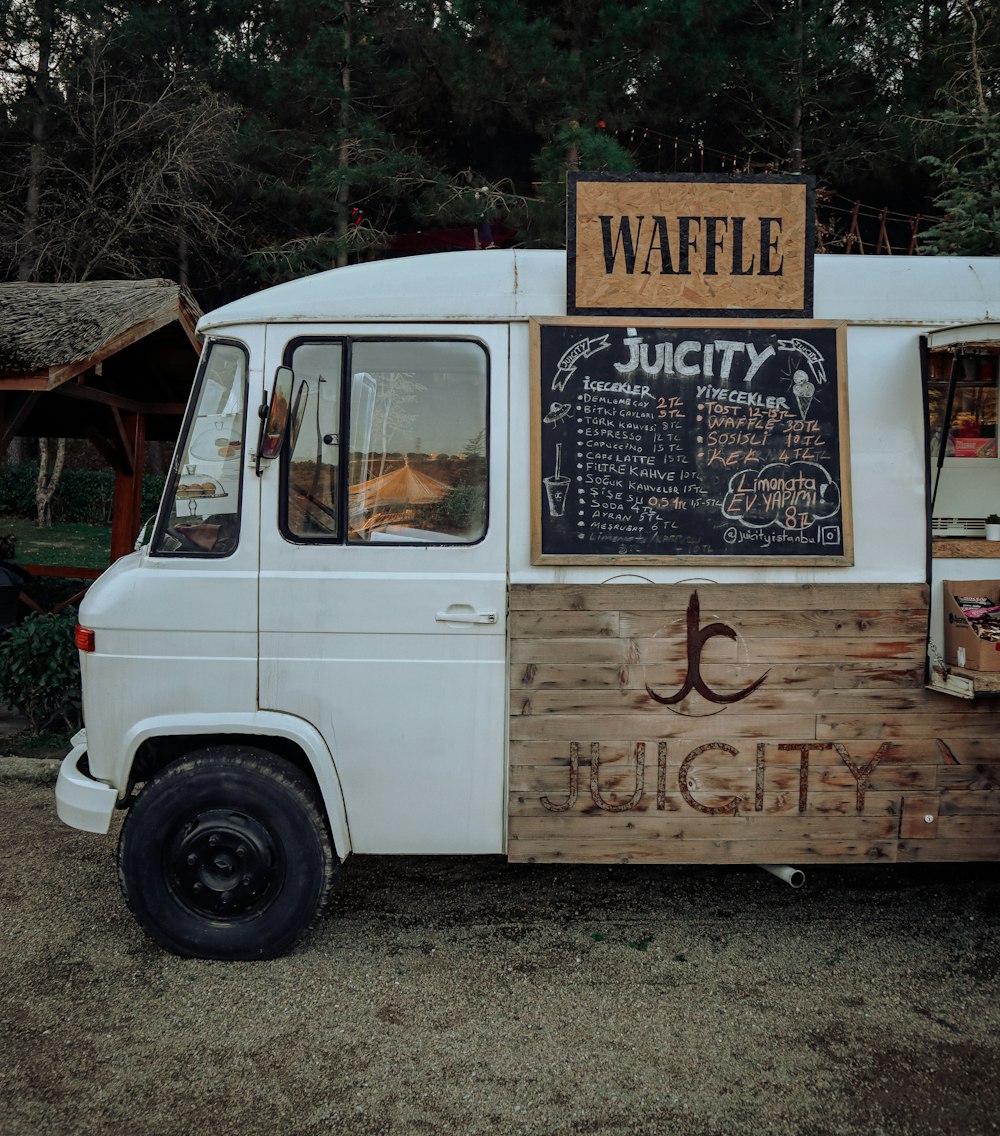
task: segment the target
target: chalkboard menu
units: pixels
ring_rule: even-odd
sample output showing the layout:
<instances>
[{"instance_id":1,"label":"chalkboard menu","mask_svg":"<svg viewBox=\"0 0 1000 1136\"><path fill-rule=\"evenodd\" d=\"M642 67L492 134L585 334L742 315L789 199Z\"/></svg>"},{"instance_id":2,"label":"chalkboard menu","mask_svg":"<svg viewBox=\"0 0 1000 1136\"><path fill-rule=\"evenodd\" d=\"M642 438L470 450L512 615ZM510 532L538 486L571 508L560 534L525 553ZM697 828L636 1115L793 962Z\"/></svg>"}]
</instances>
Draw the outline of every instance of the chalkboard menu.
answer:
<instances>
[{"instance_id":1,"label":"chalkboard menu","mask_svg":"<svg viewBox=\"0 0 1000 1136\"><path fill-rule=\"evenodd\" d=\"M844 326L817 321L663 321L566 319L532 321L533 411L533 561L631 563L655 560L703 563L852 564Z\"/></svg>"}]
</instances>

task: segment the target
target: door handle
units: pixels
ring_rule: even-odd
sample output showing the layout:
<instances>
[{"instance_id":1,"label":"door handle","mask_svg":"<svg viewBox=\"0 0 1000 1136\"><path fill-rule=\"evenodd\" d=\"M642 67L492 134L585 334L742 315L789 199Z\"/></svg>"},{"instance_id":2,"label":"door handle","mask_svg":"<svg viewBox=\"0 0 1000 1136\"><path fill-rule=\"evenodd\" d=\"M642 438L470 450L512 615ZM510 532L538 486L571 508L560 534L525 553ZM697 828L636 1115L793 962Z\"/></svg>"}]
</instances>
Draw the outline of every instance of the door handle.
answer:
<instances>
[{"instance_id":1,"label":"door handle","mask_svg":"<svg viewBox=\"0 0 1000 1136\"><path fill-rule=\"evenodd\" d=\"M435 617L436 621L448 623L457 623L495 625L497 621L497 613L476 611L468 605L454 605L447 610L437 612Z\"/></svg>"}]
</instances>

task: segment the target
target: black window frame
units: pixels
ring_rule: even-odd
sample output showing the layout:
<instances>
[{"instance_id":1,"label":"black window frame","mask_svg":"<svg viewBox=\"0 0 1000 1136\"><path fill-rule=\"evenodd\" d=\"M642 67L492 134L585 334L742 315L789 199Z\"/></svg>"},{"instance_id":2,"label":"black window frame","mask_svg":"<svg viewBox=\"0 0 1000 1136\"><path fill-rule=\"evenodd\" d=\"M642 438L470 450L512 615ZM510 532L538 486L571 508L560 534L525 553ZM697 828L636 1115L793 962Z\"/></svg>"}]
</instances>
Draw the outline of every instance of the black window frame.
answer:
<instances>
[{"instance_id":1,"label":"black window frame","mask_svg":"<svg viewBox=\"0 0 1000 1136\"><path fill-rule=\"evenodd\" d=\"M352 548L388 547L451 549L472 548L482 543L490 532L491 436L492 359L488 345L476 336L466 335L447 336L435 335L320 335L297 335L286 343L282 355L282 364L294 370L293 358L296 350L303 345L338 344L342 347L339 426L341 442L338 466L338 511L335 536L305 536L291 531L288 519L288 494L290 475L291 445L283 446L279 464L278 524L281 537L290 543L301 545ZM349 541L346 522L349 508L349 476L351 431L349 378L353 373L354 346L380 343L467 343L481 348L485 361L485 385L484 400L485 422L484 441L486 467L483 532L475 541L426 541L411 539L381 539L375 542Z\"/></svg>"},{"instance_id":2,"label":"black window frame","mask_svg":"<svg viewBox=\"0 0 1000 1136\"><path fill-rule=\"evenodd\" d=\"M250 355L246 344L239 340L227 337L207 338L202 349L192 389L178 435L156 517L152 535L146 549L149 557L171 559L186 558L211 561L225 560L235 555L240 546L243 530L242 509L246 475L246 464L241 455L238 495L235 514L239 519L239 536L228 552L200 551L184 548L168 551L157 548L167 527L167 499L169 494L176 501L176 482L180 475L180 446L189 436L211 352L217 346L235 347L242 353L244 361L243 380L243 454L246 453L249 416L249 393Z\"/></svg>"}]
</instances>

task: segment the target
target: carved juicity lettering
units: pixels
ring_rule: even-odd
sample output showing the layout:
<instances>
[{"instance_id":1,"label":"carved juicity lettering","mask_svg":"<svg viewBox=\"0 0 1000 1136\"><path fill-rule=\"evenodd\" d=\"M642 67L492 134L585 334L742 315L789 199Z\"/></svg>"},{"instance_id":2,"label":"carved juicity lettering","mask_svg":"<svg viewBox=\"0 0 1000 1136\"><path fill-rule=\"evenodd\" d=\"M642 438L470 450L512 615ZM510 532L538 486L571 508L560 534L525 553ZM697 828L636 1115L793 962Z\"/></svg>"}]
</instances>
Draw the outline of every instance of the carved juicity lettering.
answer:
<instances>
[{"instance_id":1,"label":"carved juicity lettering","mask_svg":"<svg viewBox=\"0 0 1000 1136\"><path fill-rule=\"evenodd\" d=\"M799 756L797 810L801 815L808 812L810 776L810 755L815 752L835 751L856 782L856 812L863 815L872 775L891 747L889 742L883 742L873 756L865 762L855 759L843 742L807 741L773 743L757 742L755 746L753 812L764 812L768 746L775 748L780 752L797 752ZM707 805L696 798L691 769L704 754L713 751L729 755L735 768L741 751L724 740L701 744L686 754L677 768L677 787L682 798L693 811L712 816L737 816L745 798L736 793L719 804ZM600 790L601 742L590 742L590 797L596 807L604 812L620 813L640 809L645 795L646 741L632 743L631 751L634 770L634 789L626 800L620 802L609 800ZM567 797L559 802L546 795L538 799L548 812L567 812L577 804L579 793L579 761L581 742L571 742L569 748ZM669 772L669 744L665 741L658 741L655 809L660 812L667 810L667 788Z\"/></svg>"},{"instance_id":2,"label":"carved juicity lettering","mask_svg":"<svg viewBox=\"0 0 1000 1136\"><path fill-rule=\"evenodd\" d=\"M878 750L868 763L861 767L856 764L844 746L838 742L833 744L841 758L854 777L857 783L856 811L860 814L864 812L865 796L871 775L880 762L885 753L890 747L890 743L886 742L880 746Z\"/></svg>"},{"instance_id":3,"label":"carved juicity lettering","mask_svg":"<svg viewBox=\"0 0 1000 1136\"><path fill-rule=\"evenodd\" d=\"M612 804L602 796L599 787L600 759L600 743L591 743L591 767L590 786L593 803L601 810L614 813L629 811L636 808L643 796L644 788L645 742L637 742L634 748L635 776L635 789L630 799L622 804Z\"/></svg>"},{"instance_id":4,"label":"carved juicity lettering","mask_svg":"<svg viewBox=\"0 0 1000 1136\"><path fill-rule=\"evenodd\" d=\"M667 743L662 741L658 745L658 767L657 790L657 811L664 811L666 807L667 759Z\"/></svg>"},{"instance_id":5,"label":"carved juicity lettering","mask_svg":"<svg viewBox=\"0 0 1000 1136\"><path fill-rule=\"evenodd\" d=\"M738 751L726 743L708 743L693 750L686 756L678 771L678 787L685 801L696 811L709 815L736 815L742 799L737 796L721 805L707 806L698 801L690 791L689 778L689 771L694 762L705 752L715 750L723 751L734 757L738 756Z\"/></svg>"},{"instance_id":6,"label":"carved juicity lettering","mask_svg":"<svg viewBox=\"0 0 1000 1136\"><path fill-rule=\"evenodd\" d=\"M803 814L807 811L808 795L809 755L814 749L819 751L832 749L832 743L826 742L807 742L803 743L783 743L778 746L779 750L800 750L799 800L798 811Z\"/></svg>"},{"instance_id":7,"label":"carved juicity lettering","mask_svg":"<svg viewBox=\"0 0 1000 1136\"><path fill-rule=\"evenodd\" d=\"M542 796L539 801L545 809L554 812L562 812L567 811L575 805L578 793L579 743L573 741L570 745L569 790L567 799L562 802L554 802L547 796Z\"/></svg>"}]
</instances>

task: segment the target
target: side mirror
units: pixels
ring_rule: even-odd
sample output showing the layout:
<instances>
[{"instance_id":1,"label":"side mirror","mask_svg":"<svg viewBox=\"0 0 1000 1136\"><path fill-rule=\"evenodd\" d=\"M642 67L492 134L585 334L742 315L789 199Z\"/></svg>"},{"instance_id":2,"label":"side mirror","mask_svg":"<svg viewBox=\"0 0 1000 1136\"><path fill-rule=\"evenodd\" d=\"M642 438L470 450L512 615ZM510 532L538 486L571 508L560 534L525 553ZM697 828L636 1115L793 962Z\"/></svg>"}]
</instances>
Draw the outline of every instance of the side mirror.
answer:
<instances>
[{"instance_id":1,"label":"side mirror","mask_svg":"<svg viewBox=\"0 0 1000 1136\"><path fill-rule=\"evenodd\" d=\"M262 425L260 443L258 449L258 460L272 460L279 455L284 440L289 418L289 411L294 380L294 370L285 366L279 366L276 371L272 396Z\"/></svg>"},{"instance_id":2,"label":"side mirror","mask_svg":"<svg viewBox=\"0 0 1000 1136\"><path fill-rule=\"evenodd\" d=\"M256 463L256 474L261 476L261 460L272 460L278 457L288 435L293 450L297 439L308 400L308 386L304 380L294 392L294 372L290 367L282 366L276 369L274 386L270 404L261 406L261 424Z\"/></svg>"}]
</instances>

